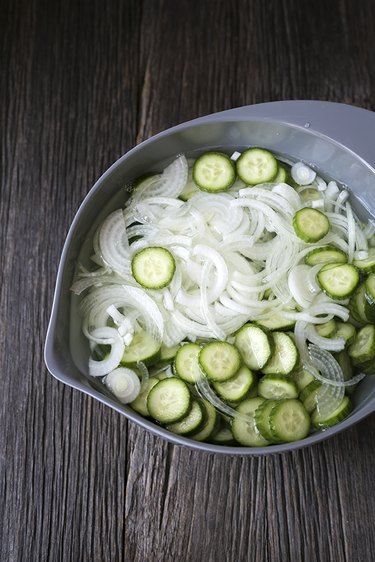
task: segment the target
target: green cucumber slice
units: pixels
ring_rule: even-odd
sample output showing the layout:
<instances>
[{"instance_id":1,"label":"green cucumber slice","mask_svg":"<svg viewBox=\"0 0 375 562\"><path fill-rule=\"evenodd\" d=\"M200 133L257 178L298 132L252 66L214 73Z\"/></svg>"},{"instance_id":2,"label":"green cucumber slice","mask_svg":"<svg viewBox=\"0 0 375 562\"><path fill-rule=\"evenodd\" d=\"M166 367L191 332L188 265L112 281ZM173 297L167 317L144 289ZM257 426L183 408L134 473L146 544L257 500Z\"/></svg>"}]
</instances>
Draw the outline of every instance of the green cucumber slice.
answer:
<instances>
[{"instance_id":1,"label":"green cucumber slice","mask_svg":"<svg viewBox=\"0 0 375 562\"><path fill-rule=\"evenodd\" d=\"M319 381L315 379L305 387L300 394L299 398L303 404L307 412L311 415L315 411L317 404L317 396L318 392L322 385L323 384Z\"/></svg>"},{"instance_id":2,"label":"green cucumber slice","mask_svg":"<svg viewBox=\"0 0 375 562\"><path fill-rule=\"evenodd\" d=\"M225 382L217 383L213 383L213 387L217 394L225 401L234 402L242 400L256 385L256 378L252 371L245 366L242 366L234 377Z\"/></svg>"},{"instance_id":3,"label":"green cucumber slice","mask_svg":"<svg viewBox=\"0 0 375 562\"><path fill-rule=\"evenodd\" d=\"M198 187L202 190L210 192L218 192L226 190L234 184L236 177L235 166L232 160L225 154L217 152L209 152L202 155L195 161L193 169L193 180Z\"/></svg>"},{"instance_id":4,"label":"green cucumber slice","mask_svg":"<svg viewBox=\"0 0 375 562\"><path fill-rule=\"evenodd\" d=\"M195 432L199 431L204 422L204 414L202 408L200 404L197 400L193 400L191 408L188 414L181 421L165 426L168 430L179 435L188 435Z\"/></svg>"},{"instance_id":5,"label":"green cucumber slice","mask_svg":"<svg viewBox=\"0 0 375 562\"><path fill-rule=\"evenodd\" d=\"M274 181L279 169L277 161L273 154L266 150L261 148L250 148L243 152L236 162L237 173L240 179L249 185L254 185L262 183Z\"/></svg>"},{"instance_id":6,"label":"green cucumber slice","mask_svg":"<svg viewBox=\"0 0 375 562\"><path fill-rule=\"evenodd\" d=\"M255 424L255 414L258 406L264 402L263 398L258 397L245 400L236 408L238 412L248 417L250 421L246 421L241 418L233 418L232 425L232 432L236 441L242 445L254 447L265 446L269 444L269 443L259 432Z\"/></svg>"},{"instance_id":7,"label":"green cucumber slice","mask_svg":"<svg viewBox=\"0 0 375 562\"><path fill-rule=\"evenodd\" d=\"M241 357L239 352L236 347L226 342L211 342L204 346L199 353L199 363L207 377L209 379L214 382L223 382L228 380L235 376L241 365Z\"/></svg>"},{"instance_id":8,"label":"green cucumber slice","mask_svg":"<svg viewBox=\"0 0 375 562\"><path fill-rule=\"evenodd\" d=\"M374 325L368 324L359 330L353 343L349 346L348 351L350 357L355 365L359 365L367 362L375 358L375 329Z\"/></svg>"},{"instance_id":9,"label":"green cucumber slice","mask_svg":"<svg viewBox=\"0 0 375 562\"><path fill-rule=\"evenodd\" d=\"M269 319L259 320L258 319L257 324L270 330L286 330L293 329L295 325L295 321L284 317L282 313L274 313Z\"/></svg>"},{"instance_id":10,"label":"green cucumber slice","mask_svg":"<svg viewBox=\"0 0 375 562\"><path fill-rule=\"evenodd\" d=\"M314 266L319 264L323 265L329 263L347 263L347 256L344 251L333 246L328 245L320 248L316 248L311 251L305 256L304 260L307 265Z\"/></svg>"},{"instance_id":11,"label":"green cucumber slice","mask_svg":"<svg viewBox=\"0 0 375 562\"><path fill-rule=\"evenodd\" d=\"M150 377L142 390L135 400L129 404L134 410L140 414L145 417L149 417L150 415L149 411L147 407L147 403L148 395L151 390L159 381L159 379L154 377Z\"/></svg>"},{"instance_id":12,"label":"green cucumber slice","mask_svg":"<svg viewBox=\"0 0 375 562\"><path fill-rule=\"evenodd\" d=\"M282 164L278 163L278 168L277 173L273 180L273 182L278 183L289 183L287 182L288 178L288 174L286 169Z\"/></svg>"},{"instance_id":13,"label":"green cucumber slice","mask_svg":"<svg viewBox=\"0 0 375 562\"><path fill-rule=\"evenodd\" d=\"M335 338L340 338L340 337L344 339L346 343L346 346L350 345L354 341L356 334L356 329L351 323L347 322L336 321L336 331L334 335Z\"/></svg>"},{"instance_id":14,"label":"green cucumber slice","mask_svg":"<svg viewBox=\"0 0 375 562\"><path fill-rule=\"evenodd\" d=\"M315 428L322 429L328 428L333 426L340 422L344 419L351 413L352 409L352 405L350 400L348 396L344 396L344 397L339 407L330 414L329 416L322 418L317 410L314 413L312 417L312 423Z\"/></svg>"},{"instance_id":15,"label":"green cucumber slice","mask_svg":"<svg viewBox=\"0 0 375 562\"><path fill-rule=\"evenodd\" d=\"M275 438L285 442L294 442L305 438L309 433L311 424L309 415L301 402L296 399L292 399L288 400L282 400L273 408L270 414L270 428Z\"/></svg>"},{"instance_id":16,"label":"green cucumber slice","mask_svg":"<svg viewBox=\"0 0 375 562\"><path fill-rule=\"evenodd\" d=\"M296 384L299 391L300 392L310 384L315 378L308 370L301 367L293 371L290 375Z\"/></svg>"},{"instance_id":17,"label":"green cucumber slice","mask_svg":"<svg viewBox=\"0 0 375 562\"><path fill-rule=\"evenodd\" d=\"M137 363L142 362L149 366L154 363L160 358L160 344L154 340L154 338L144 330L135 333L129 346L126 347L121 360L121 365L131 366L135 366Z\"/></svg>"},{"instance_id":18,"label":"green cucumber slice","mask_svg":"<svg viewBox=\"0 0 375 562\"><path fill-rule=\"evenodd\" d=\"M298 351L292 339L288 334L281 332L273 332L273 338L275 346L272 356L266 365L262 368L262 372L265 374L288 375L295 367L298 360Z\"/></svg>"},{"instance_id":19,"label":"green cucumber slice","mask_svg":"<svg viewBox=\"0 0 375 562\"><path fill-rule=\"evenodd\" d=\"M353 293L358 285L360 280L359 273L355 266L347 264L327 264L317 273L317 279L319 284L325 293L332 298L340 300L345 299Z\"/></svg>"},{"instance_id":20,"label":"green cucumber slice","mask_svg":"<svg viewBox=\"0 0 375 562\"><path fill-rule=\"evenodd\" d=\"M258 395L267 399L273 399L277 400L287 398L298 398L298 392L297 387L294 381L291 377L284 375L278 375L270 374L262 377L258 384Z\"/></svg>"},{"instance_id":21,"label":"green cucumber slice","mask_svg":"<svg viewBox=\"0 0 375 562\"><path fill-rule=\"evenodd\" d=\"M202 377L198 360L199 354L202 349L200 345L193 343L189 343L181 346L176 355L174 363L174 371L180 378L190 383L194 383Z\"/></svg>"},{"instance_id":22,"label":"green cucumber slice","mask_svg":"<svg viewBox=\"0 0 375 562\"><path fill-rule=\"evenodd\" d=\"M330 224L326 215L319 210L305 207L295 213L293 220L293 226L296 234L299 238L308 243L313 243L318 241L326 236L330 229Z\"/></svg>"},{"instance_id":23,"label":"green cucumber slice","mask_svg":"<svg viewBox=\"0 0 375 562\"><path fill-rule=\"evenodd\" d=\"M211 442L215 444L224 445L228 446L229 445L235 445L236 443L231 429L229 425L226 424L220 428L210 439Z\"/></svg>"},{"instance_id":24,"label":"green cucumber slice","mask_svg":"<svg viewBox=\"0 0 375 562\"><path fill-rule=\"evenodd\" d=\"M201 403L204 409L205 421L203 427L197 432L190 435L191 438L197 441L205 441L209 439L217 430L220 420L220 416L214 407L206 400L202 400Z\"/></svg>"},{"instance_id":25,"label":"green cucumber slice","mask_svg":"<svg viewBox=\"0 0 375 562\"><path fill-rule=\"evenodd\" d=\"M273 443L278 443L281 441L277 440L271 430L270 423L270 415L274 407L279 403L278 400L266 400L259 405L255 413L255 425L259 432L268 442Z\"/></svg>"},{"instance_id":26,"label":"green cucumber slice","mask_svg":"<svg viewBox=\"0 0 375 562\"><path fill-rule=\"evenodd\" d=\"M319 336L327 338L332 338L336 331L336 323L334 319L331 319L331 320L322 324L315 325L315 329Z\"/></svg>"},{"instance_id":27,"label":"green cucumber slice","mask_svg":"<svg viewBox=\"0 0 375 562\"><path fill-rule=\"evenodd\" d=\"M251 369L258 370L262 369L270 358L272 353L272 341L268 334L260 327L253 324L245 324L236 334L234 344L239 351L246 366Z\"/></svg>"},{"instance_id":28,"label":"green cucumber slice","mask_svg":"<svg viewBox=\"0 0 375 562\"><path fill-rule=\"evenodd\" d=\"M150 391L147 400L147 407L151 416L160 423L167 424L173 423L179 421L185 417L190 410L191 404L191 397L189 389L185 382L175 377L171 377L159 381Z\"/></svg>"},{"instance_id":29,"label":"green cucumber slice","mask_svg":"<svg viewBox=\"0 0 375 562\"><path fill-rule=\"evenodd\" d=\"M375 248L369 248L368 254L368 258L367 258L363 260L355 260L353 261L353 265L357 267L360 271L366 273L370 273L375 272Z\"/></svg>"},{"instance_id":30,"label":"green cucumber slice","mask_svg":"<svg viewBox=\"0 0 375 562\"><path fill-rule=\"evenodd\" d=\"M168 363L172 361L175 357L177 353L180 348L180 344L171 347L167 347L163 343L160 349L160 361L164 363Z\"/></svg>"},{"instance_id":31,"label":"green cucumber slice","mask_svg":"<svg viewBox=\"0 0 375 562\"><path fill-rule=\"evenodd\" d=\"M150 289L158 289L168 286L174 276L175 268L175 261L173 256L167 249L160 247L149 247L141 250L133 256L131 264L132 272L134 278L142 287Z\"/></svg>"}]
</instances>

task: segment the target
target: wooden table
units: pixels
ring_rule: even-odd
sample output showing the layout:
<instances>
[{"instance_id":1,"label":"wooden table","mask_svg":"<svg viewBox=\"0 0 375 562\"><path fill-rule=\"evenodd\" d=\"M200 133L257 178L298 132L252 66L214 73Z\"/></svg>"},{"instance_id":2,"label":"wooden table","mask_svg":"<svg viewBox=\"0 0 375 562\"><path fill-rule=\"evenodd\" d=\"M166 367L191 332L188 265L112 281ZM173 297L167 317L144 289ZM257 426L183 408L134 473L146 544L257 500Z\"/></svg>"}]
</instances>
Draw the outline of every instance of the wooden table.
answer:
<instances>
[{"instance_id":1,"label":"wooden table","mask_svg":"<svg viewBox=\"0 0 375 562\"><path fill-rule=\"evenodd\" d=\"M241 0L194 1L90 0L1 0L1 217L0 375L2 392L0 411L1 468L0 547L2 562L38 562L43 561L210 562L233 561L369 562L375 560L375 466L374 417L320 445L290 454L260 458L215 457L172 446L144 431L110 409L52 379L43 363L43 349L59 257L67 230L82 199L102 172L129 148L158 131L197 116L245 104L282 99L317 99L344 102L375 110L375 5L373 1Z\"/></svg>"}]
</instances>

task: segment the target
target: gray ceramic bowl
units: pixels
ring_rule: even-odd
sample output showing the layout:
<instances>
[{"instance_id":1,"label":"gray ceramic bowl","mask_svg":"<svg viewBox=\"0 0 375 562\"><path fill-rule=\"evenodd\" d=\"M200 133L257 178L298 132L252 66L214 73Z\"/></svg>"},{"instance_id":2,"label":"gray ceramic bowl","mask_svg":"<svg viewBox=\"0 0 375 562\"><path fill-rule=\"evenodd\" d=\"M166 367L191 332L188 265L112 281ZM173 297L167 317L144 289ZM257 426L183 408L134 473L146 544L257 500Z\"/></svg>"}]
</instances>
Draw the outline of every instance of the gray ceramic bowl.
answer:
<instances>
[{"instance_id":1,"label":"gray ceramic bowl","mask_svg":"<svg viewBox=\"0 0 375 562\"><path fill-rule=\"evenodd\" d=\"M263 146L275 152L308 162L324 173L349 186L356 199L357 212L363 215L375 212L375 132L375 113L347 105L313 101L286 101L243 107L203 117L174 127L151 138L134 148L112 165L95 184L79 208L68 234L61 257L45 350L45 361L49 370L58 380L95 398L116 410L144 428L172 442L204 451L237 455L261 455L292 450L321 441L350 426L375 411L375 377L368 377L361 383L354 396L354 410L351 416L333 428L312 435L302 441L262 448L230 447L202 443L178 436L141 417L129 407L121 405L96 381L85 376L85 366L88 355L87 343L80 332L80 323L75 311L74 299L69 291L78 255L88 234L103 218L106 214L123 203L128 194L121 187L146 171L170 162L177 153L195 155L205 150L219 149L228 152L251 145Z\"/></svg>"}]
</instances>

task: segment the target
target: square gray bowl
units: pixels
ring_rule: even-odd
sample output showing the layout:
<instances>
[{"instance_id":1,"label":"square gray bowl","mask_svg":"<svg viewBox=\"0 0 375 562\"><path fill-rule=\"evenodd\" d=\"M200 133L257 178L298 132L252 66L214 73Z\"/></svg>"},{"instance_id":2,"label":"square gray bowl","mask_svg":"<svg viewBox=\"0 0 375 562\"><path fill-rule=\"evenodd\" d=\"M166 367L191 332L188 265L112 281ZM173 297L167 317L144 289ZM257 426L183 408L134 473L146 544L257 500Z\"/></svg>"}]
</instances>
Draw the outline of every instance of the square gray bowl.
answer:
<instances>
[{"instance_id":1,"label":"square gray bowl","mask_svg":"<svg viewBox=\"0 0 375 562\"><path fill-rule=\"evenodd\" d=\"M314 101L283 101L243 107L199 118L177 126L158 134L135 147L113 164L96 183L85 198L76 215L67 236L59 265L54 298L45 347L45 361L50 373L62 382L93 397L114 409L147 430L174 443L209 452L237 455L261 455L289 451L321 441L354 424L375 411L375 376L369 376L361 382L354 395L354 410L348 418L332 428L318 432L301 441L259 448L221 446L198 442L174 434L142 417L130 408L117 402L98 381L87 376L88 345L80 330L80 321L77 313L75 297L71 294L70 289L78 257L89 234L108 213L125 203L128 193L122 188L139 175L168 163L180 152L193 156L205 150L215 149L229 152L252 145L262 146L278 154L305 161L327 176L335 179L350 188L357 213L363 217L375 214L375 113L348 105Z\"/></svg>"}]
</instances>

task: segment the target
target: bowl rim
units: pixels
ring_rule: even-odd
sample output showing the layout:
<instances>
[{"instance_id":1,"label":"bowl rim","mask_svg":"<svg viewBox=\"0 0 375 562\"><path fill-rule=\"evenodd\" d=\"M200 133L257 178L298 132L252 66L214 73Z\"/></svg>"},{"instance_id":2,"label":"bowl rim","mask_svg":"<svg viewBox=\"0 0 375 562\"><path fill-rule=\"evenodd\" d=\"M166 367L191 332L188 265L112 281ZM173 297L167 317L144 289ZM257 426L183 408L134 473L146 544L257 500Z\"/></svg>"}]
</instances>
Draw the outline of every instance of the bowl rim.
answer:
<instances>
[{"instance_id":1,"label":"bowl rim","mask_svg":"<svg viewBox=\"0 0 375 562\"><path fill-rule=\"evenodd\" d=\"M323 137L352 153L375 174L374 166L356 151L362 152L368 145L364 141L362 131L361 135L357 134L358 142L351 147L340 142L340 137L346 130L344 116L359 121L359 130L370 122L373 131L375 127L375 113L355 106L333 102L323 102L312 100L286 100L288 101L270 102L240 107L200 117L180 124L157 133L131 149L115 161L97 180L84 198L73 219L65 240L59 263L52 305L44 350L44 358L48 371L59 381L94 398L110 407L138 425L154 434L174 444L209 453L216 453L234 456L261 456L287 452L306 447L323 441L357 423L375 411L375 397L367 401L363 406L337 425L310 435L305 439L294 442L258 447L228 446L195 441L187 437L179 436L144 418L128 406L120 404L93 388L86 387L78 380L74 380L60 370L56 362L54 344L57 316L66 261L82 213L87 203L97 191L101 189L108 179L130 156L162 138L183 130L209 123L224 121L247 121L280 123L306 131L306 115L313 115L314 128L308 128L312 135ZM335 133L326 122L327 112L332 112L340 116L340 127ZM353 125L350 129L353 136Z\"/></svg>"}]
</instances>

